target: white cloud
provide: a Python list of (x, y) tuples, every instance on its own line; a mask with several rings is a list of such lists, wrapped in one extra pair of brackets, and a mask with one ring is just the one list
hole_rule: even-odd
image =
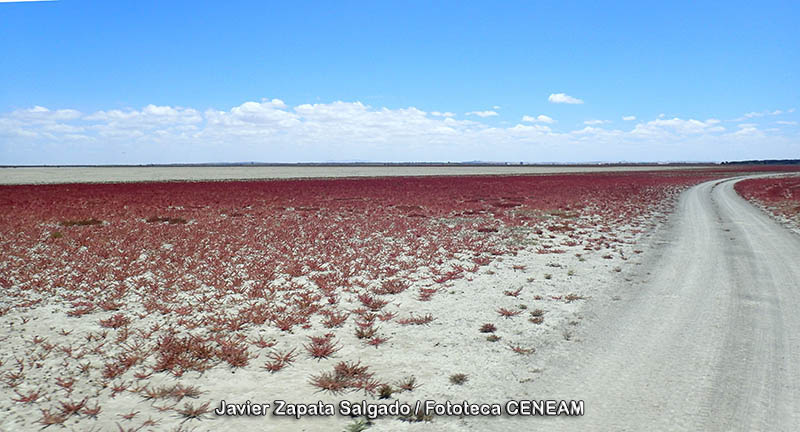
[(781, 110), (773, 110), (775, 111), (752, 112), (744, 114), (744, 116), (742, 117), (749, 118), (754, 118), (766, 116), (770, 116), (779, 115), (783, 113), (783, 111)]
[(753, 125), (739, 125), (740, 129), (730, 135), (737, 136), (761, 135), (760, 134), (762, 133)]
[(548, 101), (552, 103), (577, 104), (583, 104), (584, 102), (583, 100), (570, 96), (564, 93), (558, 93), (556, 94), (552, 94), (548, 97)]
[[(749, 112), (744, 114), (740, 117), (733, 120), (734, 121), (741, 121), (749, 119), (759, 118), (769, 116), (775, 116), (779, 115), (784, 114), (783, 110), (778, 109), (771, 111)], [(785, 112), (792, 113), (795, 109), (790, 109)]]
[(534, 117), (526, 115), (523, 116), (521, 121), (523, 122), (534, 123), (544, 123), (551, 124), (555, 122), (555, 120), (550, 117), (546, 115), (541, 114), (536, 117)]
[(493, 110), (500, 110), (501, 108), (501, 106), (495, 105), (491, 108), (493, 108)]
[(118, 127), (143, 128), (153, 127), (161, 125), (192, 124), (202, 122), (202, 115), (196, 110), (188, 108), (165, 106), (158, 106), (150, 104), (139, 110), (128, 109), (126, 110), (120, 110), (98, 111), (94, 113), (83, 117), (84, 120), (95, 121)]
[(576, 130), (556, 132), (548, 126), (556, 121), (544, 114), (522, 117), (521, 123), (511, 126), (490, 125), (479, 118), (459, 120), (445, 112), (426, 112), (414, 107), (395, 109), (368, 106), (360, 102), (336, 102), (289, 106), (277, 99), (246, 102), (223, 110), (212, 109), (204, 112), (188, 107), (147, 105), (139, 109), (105, 110), (84, 114), (76, 110), (39, 107), (0, 113), (0, 163), (139, 163), (241, 161), (287, 162), (345, 160), (406, 161), (470, 160), (563, 162), (697, 160), (784, 158), (794, 154), (800, 137), (794, 128), (760, 129), (746, 122), (728, 132), (717, 119), (660, 118), (637, 123), (627, 130), (586, 126)]
[(487, 111), (477, 111), (467, 112), (466, 115), (474, 115), (483, 118), (495, 116), (496, 116), (500, 115), (495, 111), (489, 110), (485, 110)]
[(629, 116), (624, 116), (623, 115), (622, 120), (627, 121), (632, 121), (636, 120), (636, 116), (631, 115)]
[(431, 115), (439, 117), (454, 117), (455, 115), (454, 113), (450, 112), (444, 112), (434, 111), (430, 113)]
[(523, 136), (531, 132), (547, 134), (553, 130), (548, 126), (536, 124), (534, 125), (528, 125), (518, 124), (513, 127), (509, 128), (508, 131)]
[(591, 120), (587, 120), (583, 122), (586, 125), (591, 125), (589, 126), (595, 125), (599, 125), (609, 123), (611, 122), (607, 120), (603, 120), (593, 119)]
[(711, 119), (705, 122), (693, 119), (684, 120), (676, 117), (671, 119), (664, 119), (659, 116), (659, 119), (637, 124), (635, 128), (631, 131), (632, 134), (642, 136), (690, 135), (699, 134), (704, 134), (724, 131), (726, 129), (721, 126), (715, 126), (719, 121), (715, 119)]
[(786, 125), (796, 125), (799, 123), (795, 121), (776, 121), (777, 124)]
[(52, 110), (38, 105), (28, 109), (12, 111), (11, 116), (21, 119), (31, 121), (44, 121), (46, 122), (53, 121), (72, 120), (80, 117), (82, 115), (79, 111), (72, 109), (66, 109)]

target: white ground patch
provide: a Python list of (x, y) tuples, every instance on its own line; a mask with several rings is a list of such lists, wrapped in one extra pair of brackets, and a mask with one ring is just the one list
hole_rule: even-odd
[(94, 183), (99, 182), (130, 182), (184, 180), (246, 180), (269, 179), (358, 177), (454, 175), (500, 175), (578, 173), (628, 171), (651, 171), (685, 169), (704, 169), (710, 166), (686, 166), (682, 165), (666, 166), (564, 166), (560, 165), (544, 166), (510, 166), (395, 166), (391, 167), (377, 166), (328, 166), (310, 167), (306, 166), (210, 167), (34, 167), (0, 168), (0, 184)]

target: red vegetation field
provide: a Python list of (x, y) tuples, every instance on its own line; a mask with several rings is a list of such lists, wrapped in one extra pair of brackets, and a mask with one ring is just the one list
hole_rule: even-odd
[(800, 222), (800, 177), (785, 177), (781, 178), (765, 178), (744, 180), (736, 183), (735, 188), (738, 193), (749, 200), (753, 200), (765, 207), (783, 216)]
[[(655, 210), (664, 210), (681, 189), (712, 176), (707, 172), (674, 172), (500, 177), (441, 177), (231, 182), (0, 186), (0, 315), (7, 322), (1, 342), (8, 347), (0, 360), (0, 385), (18, 408), (35, 406), (41, 426), (62, 423), (74, 416), (96, 417), (106, 401), (126, 391), (188, 420), (207, 414), (207, 405), (182, 403), (185, 397), (196, 398), (202, 391), (192, 386), (157, 387), (149, 382), (156, 375), (177, 377), (218, 367), (256, 367), (265, 374), (278, 374), (296, 362), (318, 362), (335, 357), (344, 345), (374, 350), (391, 341), (387, 329), (426, 326), (438, 317), (414, 312), (416, 302), (445, 301), (437, 296), (450, 281), (466, 278), (502, 255), (515, 254), (534, 238), (537, 253), (556, 254), (570, 250), (611, 252), (623, 240), (616, 229), (624, 226), (629, 234), (646, 229)], [(358, 388), (373, 394), (383, 383), (365, 371), (338, 383), (339, 371), (312, 376), (304, 385), (335, 392)], [(782, 185), (797, 200), (797, 179)], [(769, 192), (767, 196), (783, 197), (784, 192)], [(496, 311), (509, 319), (515, 312)], [(84, 390), (72, 392), (76, 380)]]

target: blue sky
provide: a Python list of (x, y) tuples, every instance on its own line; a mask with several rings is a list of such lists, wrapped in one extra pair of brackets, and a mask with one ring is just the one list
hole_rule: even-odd
[(0, 3), (0, 164), (200, 162), (206, 161), (479, 160), (548, 162), (708, 160), (800, 157), (800, 32), (800, 2), (617, 2), (611, 6), (588, 2), (349, 2), (177, 1), (96, 2), (63, 0), (51, 2)]

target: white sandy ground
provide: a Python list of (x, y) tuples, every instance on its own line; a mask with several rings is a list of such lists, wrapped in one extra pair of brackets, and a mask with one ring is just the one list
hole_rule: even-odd
[(315, 166), (267, 166), (193, 167), (30, 167), (0, 168), (0, 184), (90, 183), (99, 182), (130, 182), (184, 180), (238, 180), (351, 177), (451, 175), (504, 175), (527, 174), (551, 174), (585, 172), (642, 171), (651, 171), (685, 169), (702, 169), (710, 166), (669, 165), (661, 166), (644, 165), (640, 166), (564, 166), (560, 165), (546, 166), (508, 166)]
[[(416, 285), (394, 298), (386, 310), (399, 311), (399, 317), (430, 313), (437, 319), (427, 326), (384, 325), (383, 335), (392, 338), (378, 348), (365, 346), (353, 337), (352, 320), (336, 334), (344, 347), (333, 358), (319, 361), (308, 358), (303, 349), (305, 334), (287, 335), (271, 329), (253, 329), (251, 335), (278, 336), (278, 350), (297, 346), (299, 355), (296, 363), (273, 375), (261, 369), (269, 350), (264, 350), (244, 368), (233, 369), (221, 364), (202, 375), (192, 371), (177, 379), (165, 373), (155, 375), (150, 384), (197, 385), (204, 393), (197, 399), (185, 399), (196, 405), (208, 401), (215, 409), (221, 399), (231, 402), (273, 402), (276, 398), (298, 403), (353, 401), (414, 403), (419, 400), (505, 404), (509, 399), (584, 399), (586, 416), (573, 418), (489, 417), (435, 417), (429, 422), (410, 423), (391, 418), (377, 419), (368, 431), (556, 430), (793, 430), (800, 421), (800, 380), (798, 376), (800, 277), (800, 241), (734, 193), (731, 181), (713, 181), (696, 187), (683, 194), (676, 213), (645, 235), (634, 235), (622, 227), (618, 234), (625, 242), (612, 250), (584, 251), (582, 247), (565, 247), (567, 254), (537, 254), (535, 244), (515, 256), (496, 261), (467, 278), (453, 281), (429, 302), (415, 301)], [(97, 419), (72, 415), (63, 426), (50, 426), (45, 430), (134, 430), (150, 417), (159, 423), (139, 430), (245, 431), (342, 431), (356, 420), (337, 415), (299, 420), (271, 417), (218, 417), (212, 414), (184, 422), (174, 411), (159, 411), (168, 401), (152, 403), (127, 390), (114, 397), (78, 374), (72, 400), (97, 396), (103, 410)], [(31, 319), (22, 325), (23, 314), (12, 311), (0, 318), (1, 374), (13, 371), (16, 358), (24, 356), (36, 334), (54, 343), (79, 346), (88, 332), (100, 330), (97, 314), (79, 319), (65, 317), (69, 304), (53, 301), (23, 315)], [(379, 380), (393, 383), (411, 374), (421, 387), (381, 401), (360, 392), (332, 395), (316, 391), (307, 380), (343, 361), (362, 361)], [(55, 408), (65, 392), (32, 405), (13, 402), (14, 392), (0, 383), (0, 431), (37, 431), (41, 408)], [(77, 364), (54, 353), (38, 368), (29, 368), (19, 391), (36, 389)], [(484, 323), (495, 323), (501, 340), (490, 343), (478, 329)], [(525, 305), (521, 315), (506, 320), (498, 315), (497, 308), (516, 308)], [(528, 322), (530, 310), (545, 310), (543, 324)], [(450, 383), (450, 375), (464, 372), (469, 378), (462, 386)], [(537, 350), (526, 356), (511, 351), (509, 344)], [(585, 298), (569, 302), (551, 298), (572, 293)], [(503, 291), (521, 289), (519, 297), (506, 296)], [(74, 330), (68, 337), (59, 334), (61, 328)], [(132, 421), (119, 416), (138, 411)], [(123, 380), (136, 385), (130, 371)]]
[[(273, 375), (259, 368), (267, 359), (265, 350), (245, 368), (235, 369), (220, 365), (202, 375), (192, 372), (179, 379), (163, 374), (155, 375), (150, 385), (179, 383), (199, 386), (204, 393), (198, 400), (184, 399), (195, 404), (210, 401), (215, 408), (221, 399), (231, 402), (268, 402), (279, 399), (300, 403), (351, 401), (391, 402), (395, 399), (380, 401), (361, 392), (332, 395), (319, 392), (308, 383), (309, 377), (330, 369), (341, 360), (362, 361), (380, 380), (394, 383), (408, 376), (415, 376), (420, 388), (395, 396), (404, 402), (413, 403), (417, 400), (498, 402), (512, 399), (521, 382), (537, 381), (543, 363), (538, 351), (545, 352), (573, 342), (565, 340), (581, 325), (583, 302), (600, 300), (597, 295), (607, 295), (597, 287), (615, 287), (619, 274), (615, 269), (636, 263), (632, 234), (622, 238), (631, 243), (619, 245), (616, 250), (585, 251), (578, 247), (568, 249), (570, 253), (539, 255), (534, 246), (515, 257), (504, 257), (465, 279), (456, 280), (429, 302), (417, 302), (414, 286), (385, 309), (400, 311), (398, 318), (431, 313), (437, 319), (427, 326), (393, 326), (391, 332), (380, 332), (392, 339), (378, 348), (368, 347), (356, 340), (351, 330), (336, 332), (344, 348), (331, 359), (318, 361), (308, 358), (301, 346), (308, 341), (304, 336), (283, 334), (268, 328), (267, 335), (279, 338), (277, 348), (297, 347), (300, 355), (294, 364)], [(31, 347), (30, 340), (36, 335), (44, 336), (52, 343), (81, 345), (87, 333), (101, 331), (95, 315), (79, 319), (66, 317), (67, 303), (53, 303), (24, 314), (10, 312), (0, 320), (0, 343), (7, 347)], [(107, 388), (99, 393), (103, 411), (97, 420), (75, 415), (67, 421), (67, 430), (117, 430), (117, 422), (125, 428), (135, 428), (148, 418), (160, 420), (159, 425), (141, 430), (172, 430), (181, 424), (181, 418), (173, 412), (160, 412), (153, 407), (169, 403), (153, 404), (130, 392), (123, 392), (112, 399)], [(187, 430), (195, 428), (199, 431), (285, 430), (341, 431), (354, 420), (342, 416), (307, 418), (300, 421), (273, 417), (227, 418), (206, 415), (202, 421), (192, 420), (182, 424)], [(58, 398), (33, 404), (21, 404), (10, 400), (15, 394), (9, 389), (0, 399), (0, 431), (39, 430), (40, 408), (56, 407)], [(61, 372), (60, 358), (54, 353), (42, 369), (27, 368), (26, 381), (18, 387), (22, 393), (38, 388)], [(462, 422), (458, 419), (441, 417), (430, 423), (409, 424), (392, 418), (377, 420), (375, 430), (416, 429), (460, 429)], [(58, 391), (63, 400), (94, 396), (98, 391), (77, 373), (76, 390), (71, 398)], [(2, 353), (3, 373), (15, 371), (15, 358), (24, 356), (20, 348)], [(490, 343), (478, 330), (483, 323), (494, 323), (502, 340)], [(528, 307), (518, 316), (506, 320), (495, 311), (501, 307), (517, 309), (520, 304)], [(527, 320), (534, 309), (545, 310), (543, 324), (533, 324)], [(467, 373), (468, 381), (463, 385), (450, 384), (449, 376), (457, 373)], [(510, 349), (509, 344), (536, 349), (537, 353), (521, 356)], [(587, 298), (570, 302), (550, 298), (571, 293)], [(133, 421), (122, 420), (119, 416), (134, 411), (140, 412)], [(520, 289), (519, 297), (506, 296), (503, 291)], [(62, 328), (74, 330), (68, 337), (58, 334)], [(513, 270), (513, 265), (526, 265), (526, 270)], [(31, 318), (27, 324), (21, 325), (22, 316)], [(135, 383), (129, 372), (124, 381)], [(62, 430), (58, 425), (47, 429)], [(613, 259), (602, 259), (609, 253)]]

